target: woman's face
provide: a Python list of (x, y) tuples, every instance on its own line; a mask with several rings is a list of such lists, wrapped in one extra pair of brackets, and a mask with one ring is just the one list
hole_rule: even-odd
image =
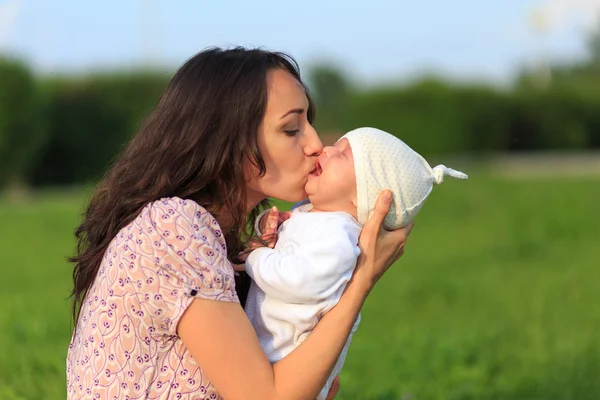
[(321, 153), (323, 146), (316, 132), (307, 119), (307, 112), (309, 104), (303, 86), (290, 74), (284, 70), (277, 69), (269, 72), (267, 78), (267, 91), (268, 95), (265, 115), (258, 131), (258, 143), (259, 149), (266, 166), (266, 174), (259, 178), (257, 169), (251, 165), (246, 166), (250, 177), (247, 185), (248, 193), (248, 200), (255, 205), (267, 196), (291, 202), (296, 202), (306, 198), (305, 186), (309, 175), (315, 168), (316, 157)]

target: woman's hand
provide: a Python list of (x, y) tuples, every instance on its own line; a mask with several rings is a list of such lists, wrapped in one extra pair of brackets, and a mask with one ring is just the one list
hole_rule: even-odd
[(367, 290), (370, 290), (392, 264), (400, 258), (404, 252), (404, 247), (413, 226), (412, 222), (405, 227), (392, 231), (387, 231), (383, 229), (383, 222), (392, 204), (392, 193), (388, 190), (384, 190), (380, 195), (377, 201), (373, 214), (366, 223), (363, 228), (359, 240), (359, 246), (361, 251), (352, 280), (354, 281), (358, 280), (367, 285)]

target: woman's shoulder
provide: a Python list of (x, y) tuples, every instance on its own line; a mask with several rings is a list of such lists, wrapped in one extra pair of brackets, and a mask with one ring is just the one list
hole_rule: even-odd
[(220, 226), (214, 217), (203, 207), (191, 199), (184, 199), (177, 197), (165, 197), (147, 204), (139, 216), (150, 221), (154, 227), (162, 225), (173, 223), (179, 226), (184, 227), (188, 225), (196, 229), (203, 228), (209, 228), (220, 232)]
[(138, 217), (138, 223), (143, 226), (148, 233), (160, 238), (160, 242), (165, 242), (172, 248), (188, 247), (191, 241), (195, 242), (199, 241), (216, 248), (220, 252), (226, 252), (225, 240), (218, 222), (206, 209), (191, 199), (184, 199), (177, 197), (165, 197), (147, 204)]
[(195, 220), (205, 221), (208, 224), (213, 225), (217, 223), (213, 216), (203, 207), (191, 199), (184, 199), (177, 197), (164, 197), (147, 204), (142, 213), (145, 211), (150, 218), (168, 219), (170, 215), (179, 218), (183, 218), (190, 221)]
[(143, 210), (133, 230), (136, 231), (139, 225), (139, 232), (145, 235), (137, 246), (144, 249), (145, 254), (152, 254), (152, 266), (160, 270), (160, 274), (176, 283), (174, 287), (185, 287), (187, 292), (199, 294), (197, 296), (209, 298), (225, 298), (229, 301), (236, 301), (233, 268), (228, 260), (226, 242), (217, 221), (208, 211), (193, 200), (169, 197), (150, 202)]

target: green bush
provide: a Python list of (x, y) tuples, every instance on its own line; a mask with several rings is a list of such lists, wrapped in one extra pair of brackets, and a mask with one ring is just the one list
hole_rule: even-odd
[(167, 82), (167, 77), (161, 74), (139, 73), (128, 74), (92, 76), (81, 79), (62, 78), (44, 81), (43, 91), (47, 112), (47, 127), (50, 138), (46, 145), (30, 178), (35, 185), (67, 184), (94, 181), (100, 177), (112, 160), (135, 132), (144, 117), (156, 103)]
[[(451, 85), (441, 80), (427, 79), (408, 86), (396, 86), (357, 91), (347, 96), (345, 113), (336, 112), (340, 117), (335, 128), (345, 131), (362, 126), (374, 126), (398, 136), (422, 154), (458, 153), (481, 154), (520, 151), (552, 151), (600, 148), (600, 86), (583, 89), (559, 85), (543, 91), (532, 88), (518, 88), (506, 91), (481, 85)], [(331, 129), (331, 118), (327, 118), (329, 106), (317, 113), (320, 117), (325, 114), (326, 124), (317, 123), (317, 128)], [(317, 95), (317, 107), (321, 101)]]
[[(424, 155), (450, 153), (483, 155), (500, 152), (600, 149), (600, 86), (595, 74), (573, 77), (559, 75), (549, 88), (542, 90), (523, 79), (514, 88), (500, 89), (485, 85), (454, 84), (435, 78), (422, 79), (409, 85), (393, 85), (371, 88), (356, 88), (344, 74), (331, 67), (319, 66), (308, 77), (317, 105), (316, 129), (322, 133), (345, 131), (362, 126), (374, 126), (393, 133)], [(137, 71), (73, 77), (69, 76), (36, 80), (22, 63), (4, 60), (0, 64), (0, 185), (13, 181), (27, 181), (35, 185), (85, 183), (97, 180), (158, 100), (171, 76), (160, 72)]]
[(0, 59), (0, 187), (13, 183), (18, 183), (22, 182), (30, 169), (35, 165), (35, 161), (44, 140), (44, 120), (38, 94), (38, 88), (32, 74), (26, 65), (16, 60), (8, 59)]

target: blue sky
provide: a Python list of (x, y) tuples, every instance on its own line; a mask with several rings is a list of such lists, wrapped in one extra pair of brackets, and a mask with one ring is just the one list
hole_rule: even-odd
[[(338, 64), (357, 80), (368, 83), (392, 79), (407, 79), (423, 71), (435, 71), (460, 79), (506, 80), (518, 67), (532, 62), (538, 54), (547, 54), (554, 58), (572, 59), (581, 57), (585, 51), (582, 35), (583, 29), (575, 18), (566, 18), (545, 38), (535, 36), (528, 24), (528, 13), (533, 7), (545, 3), (537, 0), (429, 0), (397, 1), (385, 0), (339, 1), (335, 0), (276, 1), (270, 0), (256, 1), (113, 0), (95, 1), (69, 0), (0, 0), (0, 51), (18, 54), (28, 60), (35, 69), (44, 73), (59, 71), (83, 71), (102, 68), (128, 68), (146, 62), (154, 62), (173, 70), (197, 51), (212, 45), (227, 46), (237, 44), (289, 51), (305, 69), (315, 62), (326, 60)], [(564, 16), (572, 3), (589, 3), (586, 13), (600, 3), (594, 0), (545, 0), (559, 5), (559, 15)]]

